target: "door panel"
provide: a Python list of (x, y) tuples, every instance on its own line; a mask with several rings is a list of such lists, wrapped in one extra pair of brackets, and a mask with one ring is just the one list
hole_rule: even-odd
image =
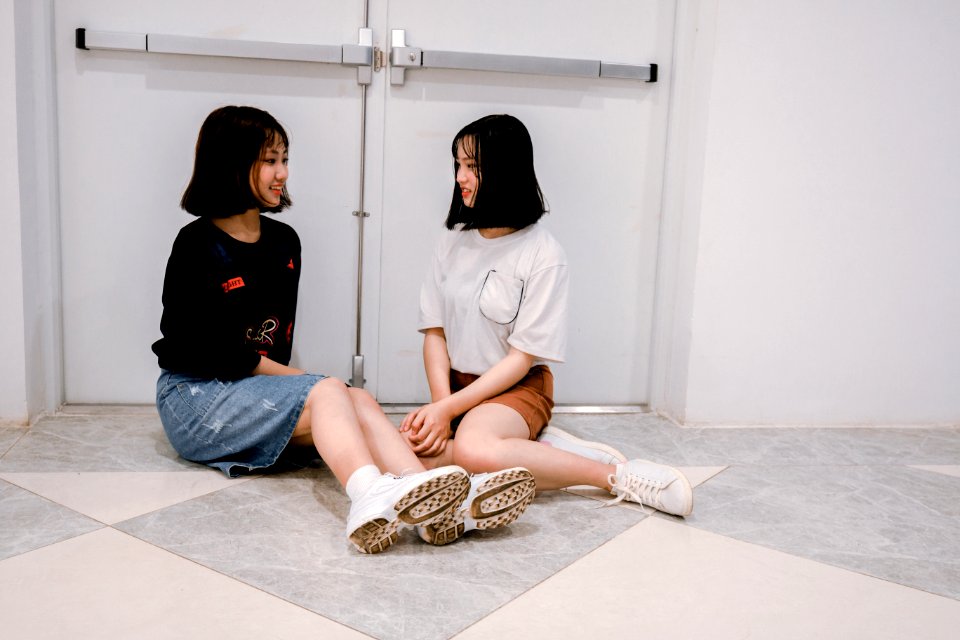
[(391, 2), (389, 28), (405, 30), (407, 46), (441, 50), (590, 59), (646, 65), (657, 62), (661, 71), (658, 83), (450, 70), (406, 70), (403, 86), (388, 86), (384, 110), (384, 169), (380, 307), (391, 311), (380, 315), (377, 393), (380, 402), (425, 402), (430, 395), (422, 372), (421, 336), (416, 332), (418, 291), (448, 208), (453, 179), (450, 139), (465, 124), (488, 113), (511, 113), (526, 123), (534, 142), (537, 175), (552, 211), (542, 220), (566, 248), (571, 266), (570, 329), (567, 364), (555, 366), (557, 402), (581, 404), (639, 404), (646, 400), (657, 241), (666, 129), (674, 3), (649, 1), (519, 3), (503, 0), (471, 4), (434, 0), (416, 3)]
[(63, 285), (65, 401), (75, 403), (152, 403), (158, 367), (149, 345), (158, 338), (164, 265), (177, 229), (194, 218), (179, 209), (179, 199), (191, 173), (193, 148), (202, 119), (214, 108), (227, 104), (249, 104), (269, 110), (282, 122), (291, 138), (289, 187), (296, 206), (278, 217), (298, 229), (303, 245), (303, 272), (294, 363), (347, 379), (354, 341), (356, 222), (354, 215), (359, 179), (360, 90), (354, 69), (335, 65), (113, 51), (84, 51), (73, 48), (74, 28), (319, 44), (354, 44), (363, 18), (363, 2), (300, 0), (284, 3), (282, 15), (260, 1), (188, 2), (184, 0), (150, 3), (149, 9), (120, 0), (68, 0), (55, 3), (58, 81)]
[[(367, 386), (383, 402), (423, 402), (429, 397), (421, 363), (421, 337), (416, 331), (418, 291), (447, 209), (453, 180), (449, 140), (462, 125), (489, 112), (509, 112), (523, 119), (533, 135), (538, 175), (552, 211), (543, 221), (565, 246), (571, 263), (571, 322), (567, 364), (556, 367), (558, 403), (629, 404), (645, 402), (674, 14), (674, 2), (647, 0), (453, 3), (448, 0), (371, 0), (369, 16), (375, 45), (388, 50), (390, 29), (405, 29), (408, 46), (439, 50), (575, 58), (660, 66), (658, 83), (447, 70), (406, 70), (404, 86), (389, 85), (389, 69), (375, 74), (367, 91), (364, 271), (361, 336)], [(272, 111), (292, 135), (290, 189), (296, 205), (279, 217), (297, 228), (305, 249), (294, 364), (349, 380), (356, 342), (358, 203), (362, 91), (353, 68), (322, 64), (113, 51), (78, 51), (73, 45), (74, 28), (312, 44), (354, 44), (365, 13), (362, 1), (301, 0), (285, 3), (281, 16), (258, 0), (132, 4), (121, 0), (55, 1), (66, 402), (78, 403), (152, 402), (157, 366), (149, 345), (158, 337), (163, 269), (175, 232), (192, 218), (177, 207), (191, 170), (193, 145), (201, 121), (213, 108), (225, 104), (251, 104)]]

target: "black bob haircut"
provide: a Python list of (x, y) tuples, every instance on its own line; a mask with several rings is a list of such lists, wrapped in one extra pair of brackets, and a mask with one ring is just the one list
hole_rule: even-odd
[(451, 147), (456, 175), (458, 148), (461, 142), (467, 155), (474, 159), (478, 178), (478, 187), (472, 208), (464, 205), (459, 186), (455, 184), (451, 203), (445, 225), (449, 230), (462, 223), (464, 229), (479, 229), (503, 227), (521, 229), (537, 222), (548, 209), (535, 174), (532, 142), (528, 131), (520, 120), (511, 115), (497, 114), (483, 117), (467, 125), (456, 134)]
[(217, 109), (208, 115), (200, 129), (196, 145), (193, 174), (180, 202), (181, 208), (198, 217), (224, 218), (254, 209), (267, 212), (279, 212), (293, 203), (285, 185), (279, 205), (270, 207), (257, 196), (250, 182), (259, 170), (264, 149), (281, 144), (285, 149), (289, 149), (289, 139), (284, 129), (274, 117), (265, 111), (249, 106), (226, 106)]

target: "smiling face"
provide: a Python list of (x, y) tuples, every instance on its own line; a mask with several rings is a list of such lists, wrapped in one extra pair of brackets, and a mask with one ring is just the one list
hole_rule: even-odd
[(280, 204), (288, 174), (288, 154), (286, 148), (281, 141), (275, 141), (265, 148), (258, 163), (254, 167), (251, 173), (251, 187), (254, 194), (261, 203), (267, 207), (276, 207)]
[(459, 141), (456, 162), (456, 181), (460, 188), (463, 204), (468, 207), (472, 207), (480, 184), (480, 180), (473, 147), (470, 140), (465, 138)]

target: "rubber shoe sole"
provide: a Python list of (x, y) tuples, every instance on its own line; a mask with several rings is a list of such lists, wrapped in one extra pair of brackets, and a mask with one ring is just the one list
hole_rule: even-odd
[(395, 519), (380, 517), (365, 522), (349, 534), (348, 538), (360, 552), (371, 554), (380, 553), (396, 542), (398, 538), (398, 530), (402, 524), (428, 526), (439, 520), (449, 518), (461, 505), (470, 489), (469, 477), (461, 471), (446, 474), (432, 478), (414, 487), (402, 496), (393, 506), (396, 515)]
[(429, 525), (418, 527), (418, 533), (423, 540), (431, 544), (439, 546), (446, 545), (460, 538), (468, 531), (476, 529), (486, 530), (499, 528), (510, 524), (520, 517), (535, 497), (535, 481), (533, 475), (526, 469), (518, 467), (497, 472), (475, 475), (478, 485), (472, 488), (462, 507), (451, 512), (446, 516)]

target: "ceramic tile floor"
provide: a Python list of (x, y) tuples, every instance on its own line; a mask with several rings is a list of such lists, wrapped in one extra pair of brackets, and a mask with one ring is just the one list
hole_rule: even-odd
[(0, 427), (0, 637), (11, 640), (47, 638), (380, 638), (384, 639), (561, 638), (957, 638), (960, 627), (960, 428), (870, 429), (759, 428), (721, 429), (679, 428), (651, 415), (556, 415), (554, 423), (584, 437), (606, 441), (628, 454), (679, 465), (696, 485), (694, 514), (686, 519), (646, 514), (632, 504), (598, 508), (598, 492), (578, 489), (541, 494), (519, 521), (502, 530), (473, 533), (447, 548), (424, 545), (409, 532), (385, 554), (364, 557), (350, 549), (342, 532), (349, 503), (323, 465), (308, 465), (274, 474), (234, 480), (179, 460), (168, 444), (152, 408), (69, 408), (28, 428)]

